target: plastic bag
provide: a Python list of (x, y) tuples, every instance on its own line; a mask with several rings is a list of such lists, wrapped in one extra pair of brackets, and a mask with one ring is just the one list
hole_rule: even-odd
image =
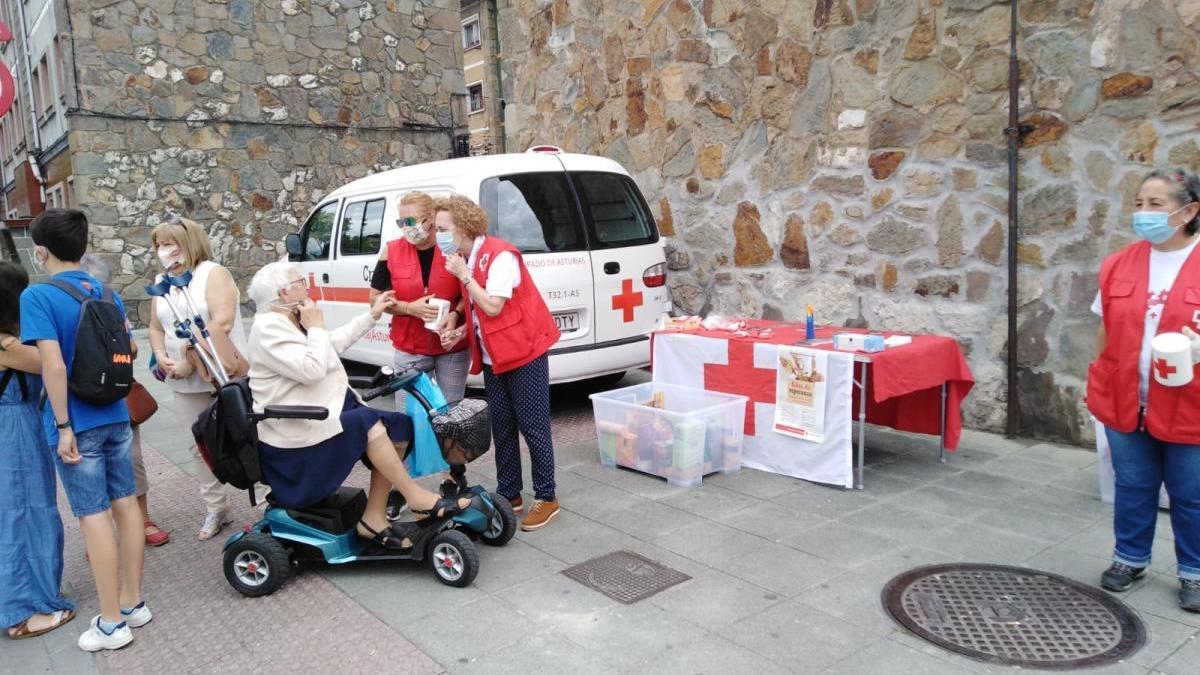
[[(437, 437), (431, 425), (429, 413), (411, 392), (406, 397), (406, 412), (412, 420), (414, 433), (411, 451), (405, 461), (410, 474), (413, 478), (440, 473), (448, 470), (449, 466), (443, 458)], [(435, 414), (446, 407), (447, 403), (443, 393), (425, 375), (416, 380), (416, 388), (434, 409)]]

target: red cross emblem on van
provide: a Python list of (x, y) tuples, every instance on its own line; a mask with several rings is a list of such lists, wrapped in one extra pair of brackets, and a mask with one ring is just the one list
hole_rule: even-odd
[(612, 310), (619, 310), (623, 312), (623, 323), (629, 323), (634, 320), (634, 309), (643, 305), (643, 293), (633, 291), (633, 279), (626, 279), (622, 281), (622, 289), (620, 293), (612, 297)]

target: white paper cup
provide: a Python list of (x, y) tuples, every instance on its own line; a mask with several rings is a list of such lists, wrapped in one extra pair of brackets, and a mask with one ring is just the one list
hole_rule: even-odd
[(1177, 387), (1189, 384), (1193, 378), (1193, 367), (1190, 338), (1180, 333), (1171, 332), (1160, 334), (1154, 337), (1151, 344), (1152, 357), (1150, 367), (1150, 371), (1156, 381), (1164, 386)]
[(431, 298), (427, 301), (430, 305), (438, 308), (438, 315), (433, 321), (424, 323), (424, 326), (431, 331), (436, 331), (440, 329), (441, 325), (449, 311), (450, 303), (448, 300), (437, 298)]

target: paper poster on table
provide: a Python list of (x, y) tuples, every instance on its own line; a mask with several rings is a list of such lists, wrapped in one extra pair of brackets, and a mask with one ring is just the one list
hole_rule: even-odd
[(773, 429), (778, 433), (820, 443), (825, 435), (825, 407), (828, 373), (828, 354), (823, 351), (797, 347), (779, 346), (778, 351), (775, 415)]

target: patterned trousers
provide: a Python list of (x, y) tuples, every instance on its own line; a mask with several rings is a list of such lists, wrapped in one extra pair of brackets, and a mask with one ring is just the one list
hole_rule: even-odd
[(523, 486), (518, 431), (523, 435), (529, 448), (535, 499), (551, 500), (556, 497), (554, 453), (549, 414), (549, 390), (548, 357), (543, 355), (537, 359), (515, 370), (496, 375), (488, 365), (484, 366), (486, 396), (489, 404), (496, 456), (498, 493), (511, 499), (520, 495)]

